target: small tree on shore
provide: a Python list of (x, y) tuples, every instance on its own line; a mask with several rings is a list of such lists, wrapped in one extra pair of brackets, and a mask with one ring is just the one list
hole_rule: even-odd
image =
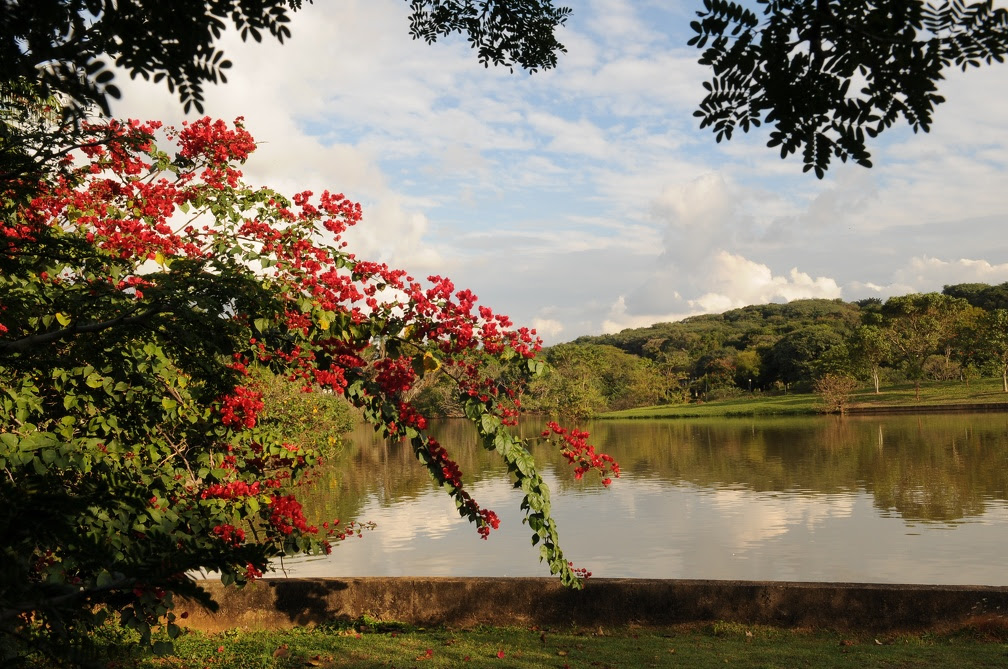
[(814, 382), (813, 389), (821, 398), (826, 412), (844, 414), (849, 406), (854, 392), (858, 387), (858, 382), (855, 378), (840, 374), (828, 373)]
[(869, 372), (874, 388), (875, 395), (880, 393), (880, 373), (882, 366), (889, 358), (891, 346), (890, 339), (884, 330), (874, 325), (862, 325), (853, 333), (849, 347), (855, 363)]

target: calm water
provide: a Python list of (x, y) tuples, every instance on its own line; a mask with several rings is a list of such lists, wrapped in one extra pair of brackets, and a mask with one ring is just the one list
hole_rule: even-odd
[[(541, 448), (534, 452), (551, 489), (562, 545), (568, 558), (600, 577), (682, 578), (1008, 585), (1008, 414), (952, 414), (912, 416), (605, 422), (588, 423), (594, 442), (619, 460), (624, 474), (607, 490), (593, 480), (578, 483), (550, 449)], [(363, 427), (322, 479), (317, 495), (306, 505), (313, 516), (376, 521), (378, 527), (363, 538), (344, 541), (325, 559), (287, 561), (285, 570), (293, 576), (414, 575), (508, 576), (547, 575), (518, 512), (521, 494), (511, 489), (503, 465), (477, 447), (464, 422), (445, 422), (434, 431), (442, 442), (453, 447), (475, 498), (501, 515), (502, 525), (487, 541), (480, 540), (473, 526), (459, 518), (449, 497), (432, 485), (405, 444), (379, 442)], [(522, 425), (529, 435), (539, 432), (539, 421)]]

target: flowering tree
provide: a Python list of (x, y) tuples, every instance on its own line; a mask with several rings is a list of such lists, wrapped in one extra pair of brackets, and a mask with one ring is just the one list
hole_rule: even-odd
[[(500, 521), (471, 497), (447, 448), (426, 434), (427, 420), (405, 397), (422, 377), (436, 373), (451, 377), (484, 447), (498, 452), (524, 494), (521, 506), (543, 561), (570, 586), (579, 586), (581, 574), (563, 556), (550, 510), (550, 496), (525, 444), (508, 429), (518, 417), (522, 387), (541, 370), (535, 333), (478, 304), (475, 295), (436, 275), (421, 283), (400, 270), (356, 258), (345, 250), (342, 233), (361, 219), (361, 207), (339, 194), (302, 192), (289, 199), (272, 190), (247, 186), (238, 167), (256, 147), (243, 125), (203, 119), (175, 129), (149, 123), (111, 121), (85, 126), (85, 142), (42, 182), (10, 184), (0, 201), (0, 512), (5, 567), (0, 578), (0, 634), (80, 638), (113, 607), (148, 639), (151, 626), (162, 623), (175, 635), (172, 593), (202, 596), (187, 574), (197, 569), (215, 570), (224, 582), (242, 584), (262, 575), (272, 558), (286, 554), (325, 552), (355, 527), (305, 516), (296, 494), (319, 462), (318, 452), (285, 441), (278, 422), (263, 412), (262, 391), (251, 366), (264, 366), (313, 390), (342, 395), (387, 437), (408, 439), (419, 461), (485, 539)], [(595, 469), (607, 483), (619, 466), (585, 442), (586, 434), (549, 424), (542, 437), (555, 440), (580, 476)]]

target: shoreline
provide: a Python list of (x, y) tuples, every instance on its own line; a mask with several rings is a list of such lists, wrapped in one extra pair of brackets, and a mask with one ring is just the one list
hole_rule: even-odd
[(979, 620), (994, 620), (1008, 626), (1008, 586), (956, 586), (896, 584), (637, 579), (589, 579), (581, 592), (563, 587), (557, 578), (358, 577), (301, 579), (265, 578), (240, 589), (209, 580), (199, 582), (221, 606), (215, 614), (190, 601), (179, 601), (176, 609), (187, 613), (185, 626), (209, 632), (239, 628), (257, 630), (308, 627), (340, 620), (354, 620), (366, 616), (380, 620), (422, 626), (472, 627), (477, 626), (657, 626), (716, 621), (784, 627), (891, 631), (963, 626)]
[[(842, 416), (865, 415), (909, 414), (966, 413), (989, 413), (1008, 412), (1008, 402), (1002, 403), (964, 403), (901, 405), (873, 405), (848, 407), (843, 414), (806, 409), (763, 411), (755, 409), (749, 412), (742, 410), (727, 410), (723, 412), (710, 411), (702, 413), (682, 411), (675, 413), (659, 413), (649, 414), (641, 413), (642, 409), (628, 410), (638, 412), (631, 415), (618, 415), (611, 412), (592, 417), (591, 420), (609, 421), (614, 420), (672, 420), (705, 418), (768, 418), (798, 416)], [(685, 405), (689, 406), (710, 406), (708, 405)]]
[[(869, 415), (929, 413), (1008, 412), (1008, 392), (1003, 392), (1001, 379), (984, 379), (967, 386), (959, 382), (938, 382), (920, 387), (919, 396), (912, 383), (887, 387), (877, 394), (868, 388), (849, 395), (843, 415)], [(837, 412), (827, 412), (819, 394), (810, 392), (781, 394), (765, 394), (758, 392), (718, 399), (680, 404), (667, 404), (598, 413), (593, 419), (600, 420), (686, 418), (719, 418), (781, 416), (842, 415)]]

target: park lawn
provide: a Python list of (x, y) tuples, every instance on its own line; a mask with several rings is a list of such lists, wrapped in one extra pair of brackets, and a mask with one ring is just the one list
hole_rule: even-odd
[(144, 669), (254, 669), (412, 667), (423, 669), (470, 667), (523, 668), (688, 667), (697, 669), (731, 667), (902, 668), (929, 666), (983, 667), (1008, 666), (1008, 630), (1003, 623), (983, 629), (960, 630), (954, 633), (864, 634), (785, 629), (729, 623), (695, 624), (663, 628), (573, 629), (484, 628), (462, 630), (442, 629), (416, 629), (373, 623), (264, 632), (235, 631), (212, 634), (190, 631), (176, 640), (177, 656), (160, 658), (123, 655), (124, 645), (113, 649), (108, 668), (140, 667)]
[[(969, 385), (958, 381), (930, 382), (921, 385), (919, 402), (916, 398), (913, 383), (907, 383), (883, 387), (877, 396), (872, 388), (863, 388), (853, 395), (850, 407), (852, 414), (859, 410), (902, 409), (915, 406), (926, 407), (968, 405), (1004, 405), (1008, 411), (1008, 393), (1003, 392), (1001, 378), (972, 380)], [(812, 393), (772, 395), (755, 394), (696, 404), (666, 405), (637, 408), (600, 414), (595, 418), (608, 419), (631, 418), (677, 418), (792, 415), (814, 414), (822, 412), (823, 406), (818, 396)]]

